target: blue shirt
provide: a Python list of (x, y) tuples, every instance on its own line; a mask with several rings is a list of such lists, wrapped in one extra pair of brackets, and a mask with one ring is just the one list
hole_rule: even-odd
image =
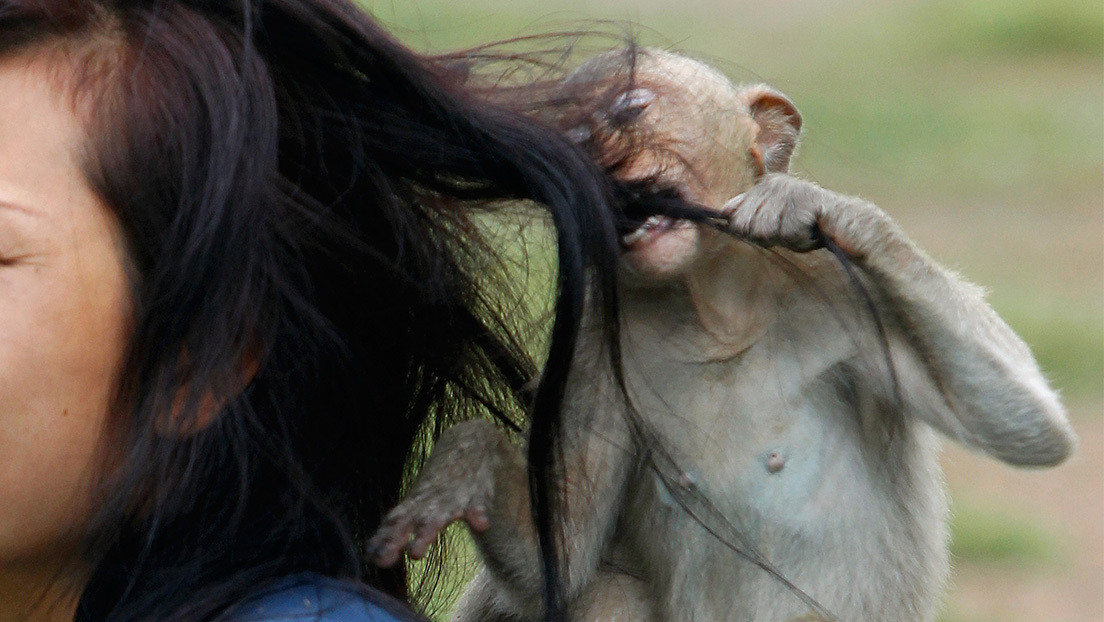
[(311, 573), (303, 573), (289, 578), (242, 605), (228, 618), (229, 622), (406, 622), (418, 619), (413, 615), (403, 616), (399, 605), (394, 605), (388, 597), (376, 594), (354, 584)]

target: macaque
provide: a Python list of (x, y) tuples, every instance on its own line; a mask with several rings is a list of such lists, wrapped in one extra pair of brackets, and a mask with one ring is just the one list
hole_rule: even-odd
[[(617, 152), (619, 178), (674, 188), (687, 202), (716, 211), (724, 230), (655, 215), (624, 236), (621, 346), (626, 397), (609, 366), (600, 323), (594, 316), (580, 339), (563, 417), (564, 582), (572, 621), (932, 621), (948, 570), (945, 493), (938, 461), (938, 433), (1013, 465), (1049, 466), (1066, 460), (1076, 442), (1063, 408), (1027, 348), (985, 302), (980, 291), (930, 260), (881, 209), (787, 174), (803, 121), (791, 101), (767, 85), (737, 87), (698, 61), (658, 50), (637, 50), (631, 83), (604, 111), (570, 132), (601, 160)], [(446, 524), (466, 520), (485, 564), (453, 614), (458, 621), (539, 620), (542, 586), (524, 457), (489, 421), (458, 424), (441, 438), (406, 499), (388, 515), (372, 547), (380, 564), (394, 564), (404, 552), (419, 558)], [(589, 61), (567, 83), (577, 85), (625, 72), (624, 55), (610, 54)], [(694, 499), (707, 499), (710, 512), (695, 512)], [(850, 272), (824, 245), (845, 254)], [(729, 531), (713, 528), (719, 515)]]

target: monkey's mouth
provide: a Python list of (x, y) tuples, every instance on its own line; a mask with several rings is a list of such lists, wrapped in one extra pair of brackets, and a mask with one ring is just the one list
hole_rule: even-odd
[(668, 217), (660, 215), (652, 215), (636, 228), (621, 237), (621, 243), (623, 248), (630, 250), (645, 245), (672, 228), (675, 221)]
[(663, 214), (667, 202), (679, 199), (675, 190), (664, 189), (657, 191), (649, 181), (637, 181), (626, 185), (630, 193), (630, 199), (626, 201), (617, 226), (621, 239), (621, 245), (624, 250), (630, 250), (645, 245), (671, 228), (675, 221), (669, 216)]

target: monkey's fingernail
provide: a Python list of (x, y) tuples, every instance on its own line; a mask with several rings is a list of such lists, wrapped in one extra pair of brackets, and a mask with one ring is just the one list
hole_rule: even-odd
[(721, 213), (726, 216), (731, 216), (740, 206), (746, 196), (746, 193), (742, 193), (730, 199), (725, 203), (721, 210)]

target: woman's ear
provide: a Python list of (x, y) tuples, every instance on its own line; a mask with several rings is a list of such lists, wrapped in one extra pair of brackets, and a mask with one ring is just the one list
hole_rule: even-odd
[(747, 104), (751, 117), (758, 127), (758, 132), (752, 146), (752, 152), (767, 173), (787, 172), (792, 155), (797, 146), (802, 122), (801, 115), (791, 101), (784, 95), (768, 86), (758, 85), (741, 89), (741, 96)]
[[(191, 436), (204, 430), (214, 421), (218, 414), (226, 405), (228, 401), (238, 396), (252, 381), (258, 372), (260, 364), (260, 356), (252, 350), (239, 362), (235, 383), (226, 391), (218, 392), (211, 387), (199, 395), (193, 395), (186, 380), (174, 396), (170, 415), (166, 418), (158, 418), (158, 431), (163, 434), (184, 437)], [(184, 414), (189, 400), (196, 400), (192, 417), (185, 418)], [(187, 359), (185, 353), (181, 359)]]

